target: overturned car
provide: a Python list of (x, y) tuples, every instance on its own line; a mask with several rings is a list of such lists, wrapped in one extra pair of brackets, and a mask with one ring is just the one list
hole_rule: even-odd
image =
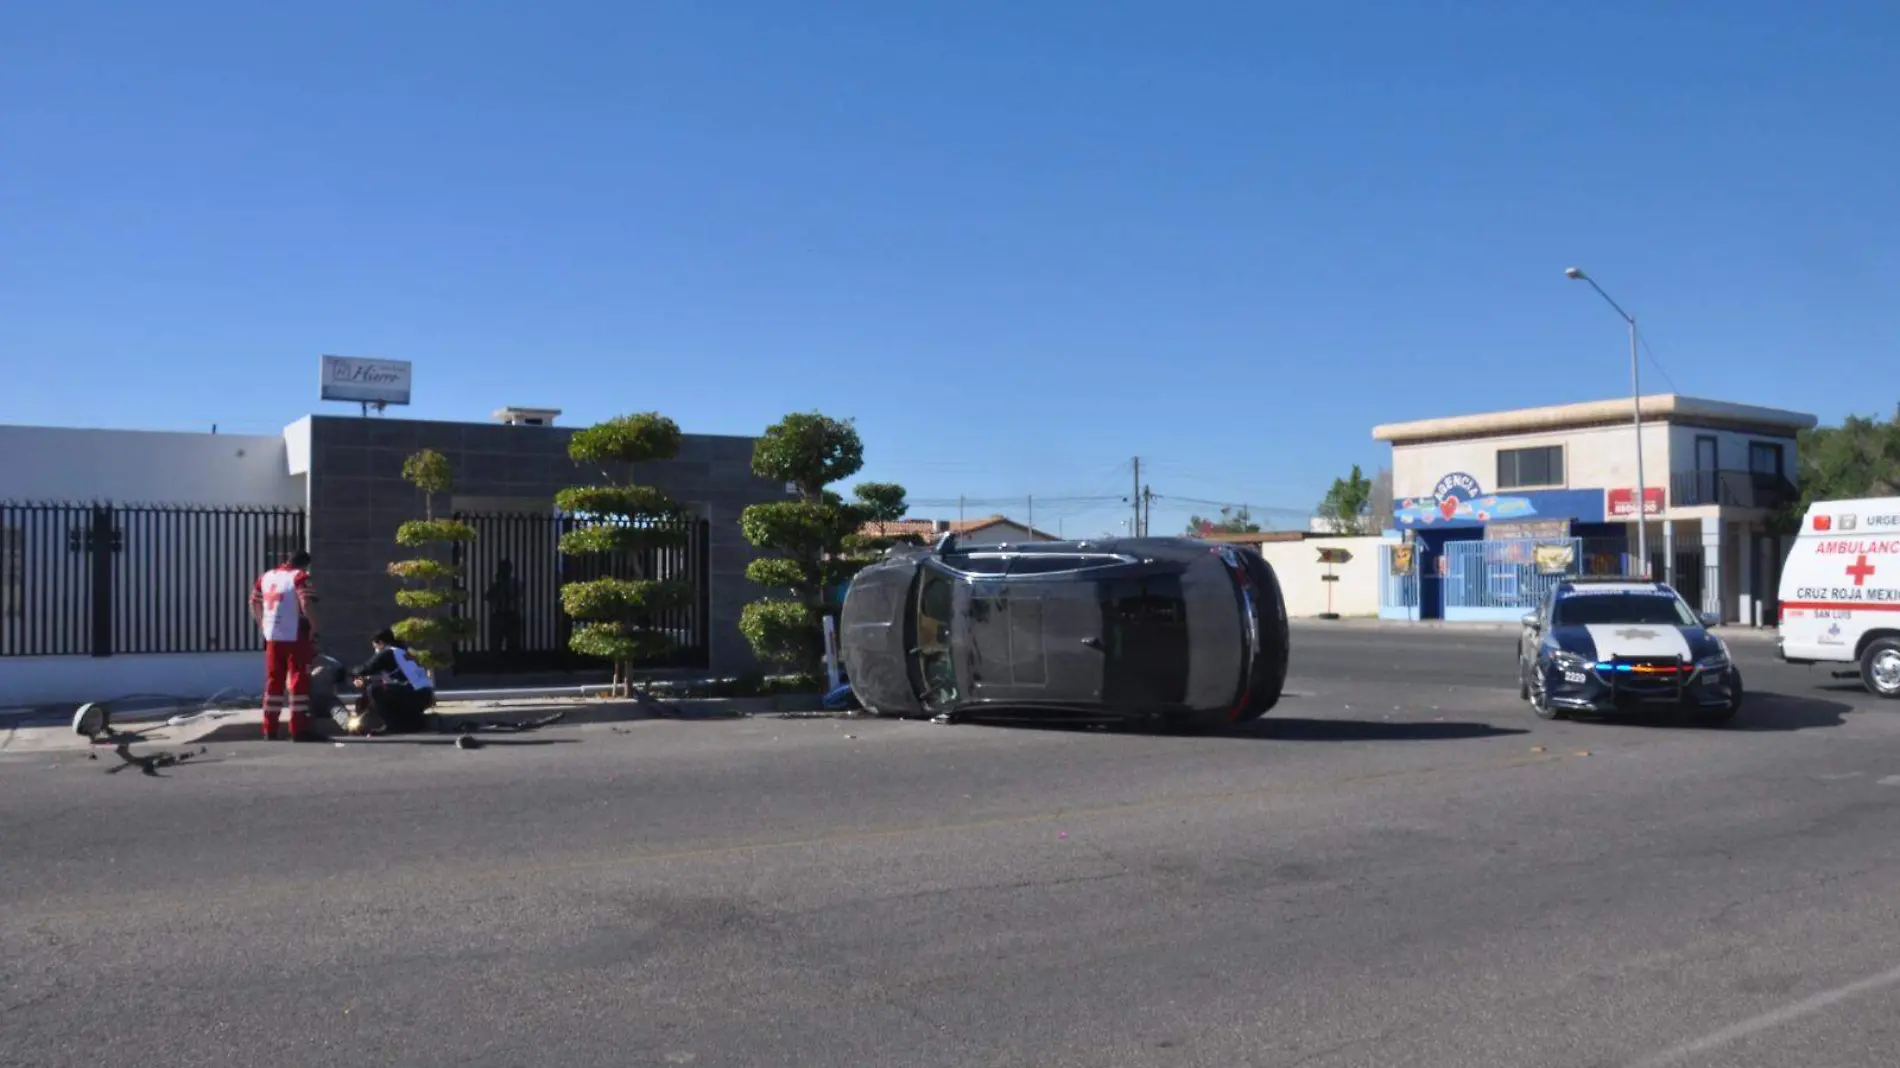
[(960, 546), (951, 534), (931, 548), (901, 548), (854, 576), (840, 618), (840, 655), (854, 694), (867, 710), (893, 716), (1154, 720), (1193, 731), (1257, 719), (1277, 705), (1290, 659), (1285, 602), (1272, 567), (1256, 551), (1187, 538), (1150, 538)]

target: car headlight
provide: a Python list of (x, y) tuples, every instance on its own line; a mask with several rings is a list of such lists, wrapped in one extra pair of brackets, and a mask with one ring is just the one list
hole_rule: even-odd
[(1697, 659), (1697, 667), (1705, 671), (1717, 671), (1726, 670), (1731, 664), (1730, 650), (1720, 638), (1713, 638), (1713, 649)]

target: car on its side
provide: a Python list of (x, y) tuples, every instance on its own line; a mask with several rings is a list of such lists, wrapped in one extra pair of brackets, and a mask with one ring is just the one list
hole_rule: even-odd
[(952, 534), (930, 548), (900, 547), (856, 575), (847, 591), (840, 616), (840, 654), (854, 694), (864, 708), (884, 715), (923, 717), (1041, 718), (1098, 721), (1157, 721), (1187, 730), (1207, 730), (1259, 718), (1279, 702), (1291, 647), (1284, 598), (1272, 567), (1256, 550), (1186, 538), (1143, 538), (960, 546)]
[(1739, 712), (1744, 698), (1743, 680), (1725, 642), (1710, 631), (1717, 623), (1715, 616), (1698, 613), (1668, 584), (1653, 580), (1567, 580), (1554, 587), (1537, 611), (1524, 615), (1518, 653), (1519, 692), (1541, 719), (1563, 719), (1573, 714), (1612, 715), (1665, 707), (1681, 711), (1710, 726), (1725, 724)]

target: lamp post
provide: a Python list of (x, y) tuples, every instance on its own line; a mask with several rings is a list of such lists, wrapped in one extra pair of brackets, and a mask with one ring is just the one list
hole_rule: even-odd
[(1638, 541), (1638, 553), (1642, 578), (1649, 578), (1650, 564), (1647, 548), (1647, 519), (1641, 421), (1637, 325), (1635, 318), (1614, 301), (1596, 282), (1577, 267), (1570, 267), (1564, 272), (1569, 279), (1586, 281), (1627, 322), (1630, 351), (1630, 367), (1632, 395), (1632, 425), (1635, 432), (1636, 491), (1633, 509), (1636, 518)]

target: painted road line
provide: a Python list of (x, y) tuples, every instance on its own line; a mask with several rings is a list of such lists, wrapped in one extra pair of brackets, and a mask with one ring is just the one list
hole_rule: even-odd
[(1900, 983), (1900, 967), (1892, 970), (1825, 991), (1775, 1010), (1753, 1017), (1634, 1063), (1630, 1068), (1660, 1068), (1718, 1048), (1761, 1032), (1793, 1021), (1859, 995)]
[(1888, 786), (1900, 786), (1900, 775), (1890, 775), (1877, 780), (1877, 785)]

